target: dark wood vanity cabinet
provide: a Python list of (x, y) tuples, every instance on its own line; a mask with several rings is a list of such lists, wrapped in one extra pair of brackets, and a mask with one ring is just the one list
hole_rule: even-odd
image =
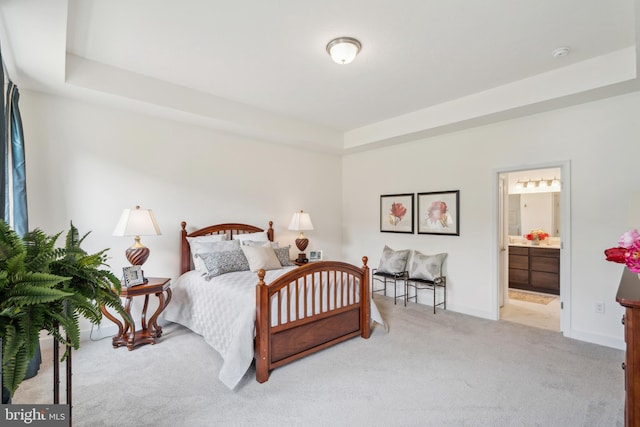
[(529, 271), (529, 248), (514, 246), (509, 246), (509, 288), (526, 289), (530, 288)]
[(560, 268), (560, 249), (535, 247), (509, 246), (509, 287), (512, 288), (533, 291), (548, 293), (559, 295), (560, 291), (560, 282), (559, 278)]
[(626, 345), (625, 361), (622, 364), (625, 374), (625, 426), (640, 426), (640, 279), (637, 273), (634, 273), (625, 268), (621, 279), (616, 298), (616, 301), (625, 307), (625, 313), (622, 318), (622, 323), (624, 326), (624, 334)]

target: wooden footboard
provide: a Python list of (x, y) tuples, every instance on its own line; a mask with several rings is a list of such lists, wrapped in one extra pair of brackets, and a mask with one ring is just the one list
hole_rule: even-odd
[(267, 381), (270, 370), (358, 335), (368, 339), (370, 335), (370, 299), (368, 258), (362, 257), (363, 265), (360, 269), (353, 265), (341, 262), (330, 261), (310, 263), (285, 274), (270, 284), (264, 283), (265, 270), (258, 271), (259, 282), (256, 289), (256, 378), (260, 383)]

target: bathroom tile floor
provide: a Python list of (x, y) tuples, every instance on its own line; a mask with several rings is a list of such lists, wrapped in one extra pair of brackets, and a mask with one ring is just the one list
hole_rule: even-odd
[(503, 320), (523, 324), (544, 329), (560, 332), (560, 300), (557, 296), (548, 305), (528, 302), (512, 299), (508, 299), (504, 306), (500, 309), (500, 318)]

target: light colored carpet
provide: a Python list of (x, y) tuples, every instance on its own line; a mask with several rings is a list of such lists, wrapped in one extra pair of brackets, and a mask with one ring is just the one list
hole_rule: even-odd
[(510, 299), (540, 304), (548, 304), (556, 298), (556, 296), (543, 295), (539, 294), (525, 292), (508, 289), (508, 295)]
[[(563, 338), (560, 334), (507, 322), (491, 321), (440, 310), (434, 315), (429, 307), (414, 304), (393, 306), (393, 300), (377, 295), (376, 300), (390, 327), (389, 333), (377, 326), (369, 340), (356, 338), (273, 371), (267, 384), (258, 384), (250, 371), (233, 392), (216, 380), (221, 359), (200, 337), (177, 325), (167, 325), (163, 339), (155, 346), (147, 345), (130, 352), (124, 348), (112, 349), (110, 339), (86, 343), (74, 354), (73, 425), (78, 426), (325, 426), (617, 426), (623, 426), (624, 380), (620, 365), (624, 356), (622, 351)], [(15, 403), (51, 403), (51, 362), (44, 364), (38, 376), (23, 383), (13, 399)], [(52, 355), (45, 351), (42, 360), (49, 361)]]

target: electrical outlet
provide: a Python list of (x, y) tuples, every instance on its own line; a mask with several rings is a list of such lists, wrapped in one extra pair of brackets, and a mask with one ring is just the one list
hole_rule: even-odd
[(605, 306), (604, 302), (596, 302), (594, 305), (594, 309), (595, 313), (602, 314), (604, 314), (605, 310)]

